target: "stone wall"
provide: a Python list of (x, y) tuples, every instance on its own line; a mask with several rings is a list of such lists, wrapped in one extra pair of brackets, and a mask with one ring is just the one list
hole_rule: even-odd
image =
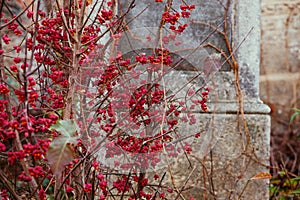
[[(293, 160), (298, 162), (295, 166), (299, 166), (299, 160), (290, 156), (295, 152), (300, 152), (299, 144), (294, 143), (296, 133), (299, 134), (296, 121), (290, 125), (289, 120), (292, 113), (291, 107), (300, 107), (300, 92), (299, 88), (300, 72), (300, 41), (299, 37), (300, 31), (300, 0), (262, 0), (261, 3), (262, 16), (261, 21), (261, 62), (260, 93), (261, 99), (271, 107), (272, 111), (272, 152), (271, 164), (276, 165), (283, 162), (279, 160), (286, 160), (285, 164), (287, 168), (295, 172), (300, 171), (298, 167), (292, 169), (293, 162), (287, 160)], [(280, 151), (281, 158), (278, 157)]]
[[(261, 4), (262, 8), (261, 28), (262, 30), (261, 37), (261, 97), (271, 103), (279, 103), (283, 105), (292, 103), (296, 103), (297, 96), (294, 96), (293, 89), (295, 89), (297, 81), (296, 81), (299, 77), (300, 53), (300, 42), (299, 38), (300, 28), (300, 0), (263, 0)], [(267, 90), (267, 82), (269, 82), (269, 87)], [(278, 113), (283, 111), (277, 110)]]

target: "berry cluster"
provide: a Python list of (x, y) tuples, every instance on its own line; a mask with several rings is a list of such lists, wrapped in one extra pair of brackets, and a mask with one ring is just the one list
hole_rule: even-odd
[[(180, 5), (180, 12), (170, 8), (162, 14), (163, 25), (170, 29), (171, 34), (162, 37), (163, 47), (154, 49), (153, 54), (138, 53), (131, 59), (118, 52), (108, 52), (107, 44), (102, 44), (99, 40), (103, 38), (105, 31), (111, 34), (109, 38), (117, 46), (122, 34), (123, 19), (114, 13), (115, 1), (102, 1), (100, 8), (91, 8), (96, 13), (95, 19), (81, 10), (91, 6), (93, 1), (70, 1), (68, 7), (55, 6), (53, 11), (49, 14), (42, 10), (35, 10), (39, 5), (29, 6), (23, 14), (27, 21), (23, 23), (16, 15), (5, 16), (1, 14), (1, 23), (6, 24), (5, 30), (1, 36), (2, 44), (0, 51), (1, 63), (0, 74), (0, 148), (1, 164), (16, 169), (8, 174), (16, 188), (17, 195), (33, 192), (27, 198), (43, 199), (77, 198), (85, 196), (94, 195), (103, 200), (115, 195), (126, 195), (130, 199), (167, 199), (168, 195), (173, 193), (172, 186), (161, 184), (163, 176), (157, 174), (149, 178), (143, 172), (149, 168), (155, 169), (161, 161), (162, 151), (169, 158), (175, 158), (182, 152), (187, 155), (193, 153), (191, 144), (185, 141), (181, 142), (181, 135), (177, 128), (183, 124), (191, 125), (197, 122), (192, 110), (199, 105), (203, 111), (207, 111), (207, 100), (210, 89), (206, 87), (198, 99), (192, 98), (192, 105), (188, 108), (186, 103), (171, 97), (164, 86), (151, 77), (163, 77), (173, 64), (171, 53), (164, 45), (176, 40), (176, 35), (181, 34), (189, 25), (181, 22), (189, 18), (195, 5)], [(125, 162), (114, 159), (114, 169), (107, 169), (93, 156), (100, 144), (106, 151), (105, 159), (117, 158), (125, 154), (130, 158)], [(68, 135), (69, 126), (53, 130), (59, 122), (72, 118), (81, 129), (74, 133), (77, 143), (73, 143), (73, 135)], [(51, 165), (49, 156), (63, 157), (64, 153), (74, 159), (59, 171)], [(0, 196), (5, 199), (9, 199), (13, 192), (0, 188)], [(62, 143), (63, 148), (54, 149), (54, 154), (49, 154), (56, 146), (50, 145)], [(117, 169), (128, 170), (129, 174), (119, 174)], [(148, 73), (148, 79), (142, 79), (143, 73)], [(190, 90), (187, 96), (191, 97), (196, 93)], [(104, 53), (98, 54), (97, 49), (103, 49)], [(201, 133), (196, 133), (194, 137), (199, 138)], [(152, 184), (153, 178), (158, 184)], [(162, 0), (154, 0), (162, 4)], [(63, 183), (55, 188), (57, 183)], [(90, 87), (95, 90), (89, 92)], [(55, 180), (58, 176), (62, 180)]]
[[(182, 25), (179, 21), (180, 18), (190, 18), (190, 13), (194, 8), (195, 10), (195, 5), (193, 4), (189, 5), (183, 4), (179, 6), (181, 7), (180, 8), (181, 12), (175, 12), (165, 11), (162, 15), (162, 17), (164, 24), (170, 24), (169, 29), (171, 29), (174, 33), (178, 34), (182, 33), (187, 27), (189, 25), (185, 23)], [(179, 24), (176, 28), (175, 24)]]

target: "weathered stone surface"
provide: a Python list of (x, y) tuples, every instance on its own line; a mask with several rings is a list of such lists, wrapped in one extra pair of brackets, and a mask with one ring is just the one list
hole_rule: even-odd
[[(227, 52), (225, 42), (220, 34), (217, 31), (208, 38), (206, 37), (210, 34), (217, 28), (221, 31), (223, 31), (224, 15), (226, 3), (226, 0), (198, 1), (187, 0), (189, 1), (184, 1), (188, 4), (195, 4), (195, 9), (191, 13), (191, 18), (187, 20), (182, 18), (178, 21), (182, 24), (188, 23), (189, 25), (183, 34), (185, 35), (184, 38), (188, 38), (192, 41), (191, 45), (196, 46), (202, 44), (212, 44)], [(161, 20), (161, 16), (165, 9), (162, 3), (157, 3), (146, 1), (138, 1), (135, 6), (127, 16), (126, 19), (128, 23), (128, 27), (133, 30), (136, 29), (148, 27), (160, 27)], [(130, 1), (126, 1), (122, 0), (121, 3), (121, 12), (125, 12), (130, 5)], [(182, 1), (173, 1), (173, 6), (176, 11), (180, 11), (179, 7)], [(230, 70), (229, 66), (225, 65), (222, 70), (228, 71)], [(231, 26), (230, 17), (227, 18), (227, 19), (229, 30)], [(209, 48), (205, 49), (210, 53), (216, 52)], [(229, 31), (229, 39), (231, 36), (231, 31)], [(231, 6), (229, 9), (229, 14), (231, 11)]]
[[(264, 166), (269, 164), (269, 151), (270, 135), (265, 133), (270, 131), (270, 117), (267, 115), (259, 115), (254, 114), (246, 115), (247, 124), (249, 129), (251, 151), (247, 150), (247, 138), (243, 129), (239, 133), (237, 116), (233, 114), (215, 114), (213, 116), (215, 125), (211, 126), (209, 130), (193, 142), (193, 151), (189, 156), (182, 155), (174, 161), (170, 163), (171, 168), (163, 170), (169, 172), (167, 176), (169, 181), (171, 173), (177, 190), (185, 188), (183, 195), (185, 198), (192, 197), (196, 199), (204, 199), (205, 195), (209, 199), (247, 199), (255, 200), (268, 199), (268, 180), (251, 180), (252, 177), (261, 172), (267, 172), (268, 168)], [(206, 122), (212, 120), (212, 115), (208, 114), (200, 114), (196, 116), (200, 122), (194, 126), (190, 126), (187, 132), (192, 133), (200, 127), (206, 125)], [(164, 183), (172, 187), (172, 182)], [(242, 123), (242, 119), (239, 117), (239, 123)]]
[[(235, 78), (232, 71), (228, 68), (222, 72), (217, 72), (211, 77), (209, 85), (214, 89), (210, 95), (209, 112), (205, 114), (195, 111), (195, 115), (199, 119), (197, 124), (193, 126), (181, 127), (187, 134), (191, 134), (208, 124), (210, 128), (200, 138), (200, 143), (193, 143), (196, 154), (188, 156), (189, 160), (184, 156), (172, 163), (174, 183), (179, 190), (183, 189), (185, 198), (192, 196), (196, 199), (202, 199), (206, 197), (210, 199), (268, 199), (268, 180), (251, 180), (252, 177), (261, 172), (268, 171), (266, 167), (269, 163), (270, 137), (270, 118), (267, 114), (271, 110), (259, 100), (259, 74), (260, 52), (260, 0), (251, 1), (241, 0), (230, 6), (230, 13), (227, 19), (231, 27), (229, 35), (232, 40), (233, 48), (238, 48), (235, 53), (239, 66), (240, 83), (244, 97), (245, 120), (247, 125), (245, 129), (241, 115), (236, 115), (238, 108), (235, 83)], [(130, 28), (145, 27), (157, 27), (160, 23), (160, 15), (164, 8), (161, 4), (153, 4), (146, 0), (140, 0), (127, 19)], [(196, 4), (197, 10), (193, 14), (193, 21), (210, 23), (214, 26), (218, 26), (224, 19), (223, 15), (227, 0), (216, 0), (214, 1), (188, 1)], [(191, 45), (199, 44), (212, 29), (207, 29), (207, 25), (201, 28), (199, 22), (188, 27), (187, 34), (191, 41)], [(221, 34), (215, 34), (207, 41), (214, 44), (227, 52)], [(128, 1), (121, 1), (123, 12), (128, 6)], [(180, 76), (186, 76), (188, 72), (183, 72)], [(251, 139), (247, 145), (247, 135)], [(194, 60), (185, 59), (193, 64)], [(215, 119), (214, 123), (208, 120)], [(207, 49), (208, 54), (213, 53)], [(175, 8), (180, 5), (175, 3)]]

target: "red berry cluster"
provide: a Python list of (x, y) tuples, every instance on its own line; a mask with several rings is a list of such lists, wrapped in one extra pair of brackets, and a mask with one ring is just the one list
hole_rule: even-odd
[[(162, 18), (164, 23), (169, 23), (170, 25), (169, 27), (174, 33), (179, 34), (181, 33), (187, 28), (188, 24), (183, 24), (183, 25), (178, 22), (181, 17), (184, 18), (190, 18), (190, 13), (195, 7), (195, 5), (194, 4), (190, 5), (182, 4), (180, 7), (181, 12), (174, 12), (166, 11), (162, 14)], [(180, 24), (176, 27), (175, 25), (176, 23)]]
[[(67, 98), (74, 84), (76, 94), (82, 91), (83, 99), (74, 99), (75, 106), (83, 101), (80, 111), (74, 109), (68, 119), (79, 113), (83, 115), (88, 111), (81, 111), (92, 106), (97, 107), (94, 116), (87, 117), (83, 116), (78, 124), (82, 129), (87, 130), (87, 134), (94, 143), (99, 142), (97, 137), (107, 138), (105, 145), (108, 159), (126, 154), (134, 158), (135, 163), (130, 160), (125, 164), (116, 159), (114, 165), (122, 169), (131, 170), (132, 174), (126, 175), (115, 174), (106, 169), (89, 154), (93, 146), (84, 146), (83, 141), (85, 135), (79, 133), (82, 137), (75, 146), (67, 146), (76, 159), (66, 166), (62, 174), (63, 184), (58, 194), (63, 193), (68, 198), (80, 192), (87, 196), (96, 192), (100, 199), (106, 199), (113, 191), (128, 195), (130, 199), (154, 199), (152, 194), (146, 192), (145, 188), (150, 185), (150, 180), (140, 173), (140, 169), (155, 168), (161, 160), (160, 153), (165, 150), (168, 157), (176, 157), (182, 151), (188, 154), (192, 153), (191, 145), (187, 142), (183, 142), (181, 148), (169, 142), (180, 138), (177, 129), (181, 122), (191, 124), (197, 123), (192, 113), (187, 112), (190, 108), (186, 108), (175, 100), (168, 102), (167, 92), (161, 85), (154, 81), (141, 80), (138, 84), (131, 82), (131, 78), (138, 82), (141, 72), (135, 69), (137, 65), (141, 66), (147, 74), (163, 75), (162, 66), (172, 66), (171, 52), (164, 47), (155, 49), (153, 55), (139, 54), (133, 59), (123, 58), (121, 51), (114, 58), (108, 59), (102, 58), (93, 69), (87, 69), (85, 74), (81, 71), (84, 67), (94, 61), (93, 54), (99, 46), (107, 48), (99, 43), (104, 28), (111, 28), (111, 39), (116, 43), (122, 35), (119, 31), (119, 27), (112, 28), (120, 22), (112, 8), (116, 1), (104, 2), (105, 6), (100, 9), (94, 20), (84, 15), (82, 21), (78, 21), (81, 9), (91, 5), (92, 1), (84, 1), (80, 0), (65, 8), (58, 8), (49, 15), (41, 10), (34, 10), (32, 6), (23, 14), (30, 22), (28, 27), (20, 23), (16, 16), (6, 17), (1, 16), (2, 23), (7, 23), (6, 29), (1, 39), (5, 48), (0, 49), (0, 56), (9, 61), (4, 71), (1, 71), (0, 94), (0, 153), (4, 162), (18, 170), (9, 174), (15, 180), (18, 191), (33, 191), (37, 194), (36, 198), (45, 199), (55, 185), (54, 176), (47, 163), (46, 156), (53, 138), (58, 137), (58, 133), (49, 130), (51, 126), (64, 117), (65, 109), (69, 103)], [(192, 5), (180, 5), (180, 13), (173, 9), (162, 14), (162, 21), (169, 26), (173, 33), (162, 38), (164, 45), (176, 40), (176, 34), (182, 33), (188, 25), (179, 21), (190, 17), (190, 12), (196, 7)], [(203, 111), (207, 110), (206, 102), (208, 97), (209, 89), (201, 93), (201, 100), (194, 101), (194, 105), (200, 105)], [(163, 186), (157, 190), (159, 198), (166, 199), (167, 193), (174, 192), (171, 188)], [(82, 89), (82, 85), (71, 79), (75, 69), (79, 70), (77, 79), (83, 81), (87, 88)], [(78, 163), (87, 176), (78, 178), (76, 168)], [(117, 113), (117, 109), (126, 109), (127, 113), (121, 116)], [(116, 95), (116, 90), (121, 87), (129, 90)], [(37, 188), (29, 188), (28, 182), (40, 184)], [(7, 190), (1, 190), (0, 196), (4, 199), (7, 195)], [(128, 75), (132, 75), (128, 83), (121, 77)], [(14, 38), (20, 38), (20, 44), (14, 44)], [(87, 91), (90, 86), (96, 88), (96, 92)], [(139, 189), (136, 194), (131, 194), (136, 185)], [(115, 101), (121, 99), (129, 99), (126, 103)], [(155, 174), (154, 179), (159, 181), (160, 176)], [(163, 108), (163, 114), (156, 108)], [(80, 162), (84, 159), (88, 162)], [(111, 181), (111, 177), (116, 178)], [(11, 56), (12, 51), (15, 55)]]
[(178, 21), (180, 17), (180, 13), (178, 12), (171, 13), (167, 11), (162, 14), (162, 19), (163, 19), (165, 23), (169, 23), (173, 25), (175, 25), (177, 21)]
[(42, 166), (36, 165), (38, 166), (32, 167), (34, 168), (30, 167), (28, 168), (29, 174), (33, 177), (37, 178), (42, 177), (44, 177), (45, 174), (43, 170)]
[[(170, 54), (170, 53), (167, 49), (163, 48), (156, 48), (155, 50), (155, 54), (153, 55), (148, 55), (148, 56), (144, 53), (140, 53), (140, 54), (136, 56), (136, 62), (142, 64), (142, 65), (149, 64), (150, 64), (147, 68), (149, 72), (152, 71), (152, 72), (156, 72), (160, 70), (161, 68), (161, 64), (163, 64), (165, 66), (169, 66), (172, 64), (172, 60)], [(167, 39), (168, 38), (163, 39), (166, 41)]]

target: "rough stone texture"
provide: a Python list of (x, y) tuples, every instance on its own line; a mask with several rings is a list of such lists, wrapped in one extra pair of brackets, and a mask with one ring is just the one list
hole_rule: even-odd
[[(260, 40), (260, 26), (259, 28), (260, 20), (260, 9), (259, 0), (251, 1), (243, 0), (245, 1), (240, 1), (236, 4), (234, 16), (235, 22), (234, 47), (242, 43), (237, 52), (238, 61), (240, 69), (241, 86), (244, 90), (246, 95), (252, 98), (256, 98), (258, 101), (259, 95), (259, 66), (260, 52), (259, 48)], [(243, 40), (246, 38), (245, 42)]]
[[(226, 5), (227, 0), (196, 1), (187, 0), (186, 3), (189, 4), (195, 4), (195, 9), (191, 13), (191, 19), (186, 20), (181, 18), (180, 20), (180, 24), (189, 23), (189, 25), (184, 33), (185, 38), (189, 38), (192, 40), (191, 44), (194, 48), (197, 45), (210, 43), (216, 45), (221, 49), (226, 52), (225, 42), (222, 38), (218, 33), (213, 34), (207, 39), (206, 37), (211, 33), (218, 27), (222, 32), (223, 28), (222, 24), (224, 20), (223, 13), (224, 15), (224, 9)], [(127, 16), (127, 20), (131, 22), (128, 24), (129, 28), (133, 29), (148, 27), (159, 27), (160, 25), (161, 14), (163, 13), (164, 7), (162, 3), (150, 3), (147, 1), (142, 0), (137, 2), (135, 6)], [(122, 0), (120, 8), (124, 12), (126, 11), (131, 1)], [(181, 1), (173, 1), (173, 7), (179, 11), (179, 6), (181, 3)], [(231, 69), (226, 64), (222, 69), (227, 71)], [(205, 49), (210, 53), (216, 52), (210, 48)], [(231, 24), (230, 22), (231, 18), (229, 17), (227, 18), (229, 29)], [(229, 31), (229, 37), (231, 37), (231, 31)], [(203, 24), (204, 21), (207, 24)], [(210, 26), (206, 25), (208, 24), (212, 25)]]
[[(247, 123), (251, 137), (250, 144), (254, 151), (249, 153), (249, 157), (243, 154), (247, 142), (245, 135), (241, 134), (237, 131), (238, 123), (237, 116), (233, 114), (213, 114), (215, 124), (212, 129), (201, 135), (199, 139), (194, 139), (193, 146), (193, 151), (189, 156), (182, 155), (174, 161), (170, 163), (172, 175), (176, 186), (179, 190), (185, 185), (185, 190), (183, 193), (185, 198), (192, 197), (196, 199), (204, 199), (205, 196), (208, 199), (246, 199), (257, 200), (268, 199), (269, 191), (268, 184), (268, 180), (251, 180), (251, 178), (260, 172), (268, 172), (267, 168), (257, 162), (268, 165), (270, 147), (266, 145), (270, 143), (270, 135), (265, 133), (270, 131), (270, 117), (267, 115), (250, 114), (246, 116)], [(212, 122), (212, 115), (208, 114), (198, 114), (197, 118), (201, 123), (189, 127), (186, 131), (191, 134), (200, 127), (205, 126), (207, 121)], [(163, 184), (172, 186), (170, 181)], [(162, 171), (168, 171), (166, 168)], [(242, 123), (241, 117), (239, 122)], [(169, 179), (170, 173), (167, 174)]]
[[(233, 73), (228, 68), (221, 72), (213, 74), (210, 84), (212, 87), (216, 88), (211, 95), (208, 114), (196, 114), (199, 121), (196, 127), (188, 127), (192, 130), (186, 132), (190, 133), (204, 126), (208, 118), (216, 117), (216, 124), (209, 124), (210, 128), (206, 135), (214, 133), (216, 136), (210, 139), (199, 137), (203, 139), (201, 144), (194, 143), (197, 152), (196, 156), (190, 156), (191, 166), (196, 166), (195, 171), (191, 174), (192, 169), (185, 157), (179, 158), (176, 163), (172, 165), (174, 173), (175, 182), (178, 188), (182, 187), (190, 174), (190, 179), (186, 185), (189, 189), (184, 192), (185, 198), (193, 195), (195, 199), (202, 199), (206, 196), (209, 199), (268, 199), (268, 180), (250, 180), (254, 175), (268, 170), (265, 166), (269, 164), (270, 136), (270, 119), (268, 114), (270, 110), (267, 106), (263, 104), (259, 97), (259, 75), (260, 53), (260, 1), (240, 0), (230, 7), (230, 16), (227, 18), (232, 26), (231, 29), (233, 48), (239, 47), (236, 54), (240, 69), (240, 83), (243, 91), (245, 103), (245, 118), (249, 131), (250, 143), (248, 147), (246, 144), (246, 131), (243, 127), (243, 120), (236, 115), (238, 108), (235, 89)], [(130, 21), (130, 27), (151, 27), (159, 26), (159, 20), (160, 16), (152, 13), (161, 13), (163, 7), (158, 4), (153, 5), (146, 0), (141, 0), (136, 5), (131, 16), (129, 15), (127, 20)], [(227, 0), (216, 0), (214, 1), (197, 1), (196, 6), (202, 8), (194, 13), (195, 20), (212, 22), (215, 27), (223, 20), (222, 13)], [(201, 34), (196, 31), (200, 30), (195, 26), (191, 26), (187, 33), (189, 37), (194, 43), (190, 43), (193, 47), (202, 41), (206, 33)], [(215, 34), (205, 42), (213, 43), (224, 49), (224, 42), (219, 34)], [(127, 7), (127, 1), (121, 1), (123, 4), (123, 9)], [(211, 140), (213, 145), (208, 149), (210, 142)], [(134, 21), (130, 20), (140, 14)], [(216, 7), (210, 7), (214, 5), (219, 5)], [(206, 50), (209, 54), (213, 52)]]
[[(213, 181), (216, 197), (218, 199), (238, 199), (239, 195), (243, 199), (268, 199), (268, 181), (255, 180), (249, 181), (249, 184), (243, 194), (241, 195), (247, 181), (256, 174), (261, 171), (268, 171), (265, 167), (259, 166), (257, 163), (241, 154), (245, 147), (242, 141), (246, 142), (242, 135), (239, 134), (236, 129), (237, 125), (237, 119), (236, 115), (223, 115), (217, 117), (220, 118), (224, 117), (225, 122), (217, 137), (217, 142), (212, 151), (211, 157), (207, 156), (207, 174), (205, 175), (200, 167), (199, 172), (200, 176), (198, 177), (201, 181), (206, 175), (208, 179), (212, 178), (212, 182), (208, 183), (205, 187), (212, 189), (212, 183)], [(270, 142), (269, 135), (264, 133), (270, 130), (269, 129), (270, 120), (268, 116), (247, 115), (246, 117), (251, 136), (251, 143), (258, 158), (266, 164), (268, 164), (269, 154), (269, 148), (265, 146)], [(203, 183), (194, 189), (194, 194), (197, 194), (196, 199), (201, 199), (204, 191), (201, 192), (201, 185), (204, 189), (204, 184)], [(207, 195), (212, 199), (213, 199), (213, 195)]]

